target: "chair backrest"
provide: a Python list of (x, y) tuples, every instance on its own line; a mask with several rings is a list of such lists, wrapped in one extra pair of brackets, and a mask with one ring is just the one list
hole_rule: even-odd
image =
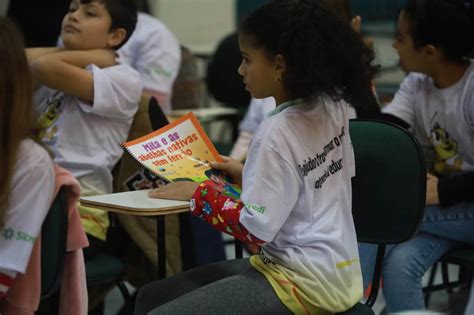
[(395, 244), (408, 240), (417, 230), (423, 217), (425, 202), (426, 178), (426, 172), (422, 150), (414, 137), (404, 129), (396, 125), (384, 122), (363, 120), (350, 120), (350, 134), (354, 150), (356, 163), (356, 175), (353, 179), (352, 185), (353, 191), (353, 213), (358, 239), (361, 242), (381, 244)]
[(66, 252), (67, 229), (68, 221), (66, 206), (66, 198), (63, 188), (58, 193), (53, 202), (43, 223), (41, 233), (41, 299), (47, 298), (53, 294), (58, 290)]
[(157, 98), (151, 97), (150, 98), (148, 102), (148, 113), (151, 125), (152, 130), (156, 130), (161, 128), (165, 126), (169, 123), (168, 119), (164, 113), (160, 105), (156, 99)]
[[(159, 178), (148, 170), (143, 168), (130, 154), (124, 153), (119, 163), (114, 167), (113, 174), (113, 182), (114, 192), (119, 192), (154, 188)], [(168, 120), (161, 108), (158, 102), (154, 97), (145, 94), (142, 95), (138, 110), (134, 117), (133, 122), (128, 135), (128, 141), (141, 137), (168, 124)]]

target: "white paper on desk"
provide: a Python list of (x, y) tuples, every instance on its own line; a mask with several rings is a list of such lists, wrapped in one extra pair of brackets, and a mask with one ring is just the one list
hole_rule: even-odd
[(138, 190), (136, 191), (132, 191), (85, 197), (80, 198), (81, 203), (85, 202), (89, 206), (97, 205), (95, 206), (108, 207), (125, 210), (146, 211), (153, 211), (177, 209), (189, 207), (189, 201), (184, 201), (163, 199), (149, 198), (147, 194), (149, 190)]

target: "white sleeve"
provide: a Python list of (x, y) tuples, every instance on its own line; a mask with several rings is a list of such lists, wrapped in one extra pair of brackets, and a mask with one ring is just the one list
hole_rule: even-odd
[(414, 126), (415, 122), (415, 117), (416, 95), (419, 89), (421, 84), (420, 75), (411, 73), (405, 78), (401, 84), (399, 89), (396, 93), (392, 101), (386, 106), (382, 110), (383, 113), (391, 114), (401, 119), (407, 123), (411, 126)]
[(179, 70), (181, 59), (181, 53), (179, 43), (166, 37), (164, 33), (153, 32), (149, 38), (138, 49), (135, 65), (135, 69), (141, 74), (143, 80), (144, 88), (148, 91), (155, 92), (159, 92), (167, 94), (171, 94), (173, 85)]
[(79, 102), (79, 106), (86, 112), (114, 119), (128, 119), (134, 116), (138, 106), (142, 92), (142, 84), (138, 72), (129, 66), (123, 65), (111, 66), (113, 67), (100, 68), (94, 65), (91, 65), (87, 68), (92, 70), (94, 85), (94, 100), (92, 106), (88, 103)]
[[(299, 194), (299, 188), (301, 184), (298, 179), (299, 178), (287, 161), (283, 160), (278, 153), (271, 149), (268, 145), (260, 144), (258, 148), (252, 148), (248, 158), (252, 163), (245, 166), (246, 169), (244, 174), (243, 191), (241, 199), (244, 204), (240, 216), (240, 221), (248, 230), (252, 234), (264, 241), (272, 241), (287, 219), (290, 213), (296, 204)], [(252, 174), (247, 179), (247, 174)], [(255, 153), (255, 157), (251, 156)]]
[(269, 98), (259, 99), (252, 98), (244, 118), (243, 119), (239, 126), (239, 130), (248, 132), (255, 133), (258, 128), (260, 124), (265, 118), (270, 111), (275, 107), (275, 101), (273, 97), (267, 97)]
[(24, 273), (26, 269), (33, 246), (40, 232), (42, 224), (51, 204), (55, 181), (55, 176), (53, 167), (53, 163), (47, 153), (43, 152), (44, 154), (39, 155), (37, 161), (26, 166), (21, 165), (15, 169), (12, 184), (12, 192), (10, 200), (10, 205), (7, 211), (5, 225), (1, 231), (0, 244), (0, 268), (10, 270), (15, 272)]

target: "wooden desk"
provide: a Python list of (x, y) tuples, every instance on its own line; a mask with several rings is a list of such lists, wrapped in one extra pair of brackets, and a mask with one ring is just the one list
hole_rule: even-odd
[(131, 215), (145, 216), (156, 219), (157, 225), (157, 243), (158, 265), (158, 277), (161, 279), (166, 277), (166, 255), (165, 232), (165, 225), (164, 216), (170, 214), (176, 214), (189, 211), (189, 202), (183, 201), (149, 198), (147, 195), (148, 190), (141, 190), (137, 191), (133, 191), (94, 196), (82, 197), (80, 200), (81, 205), (89, 207), (97, 208), (108, 211)]

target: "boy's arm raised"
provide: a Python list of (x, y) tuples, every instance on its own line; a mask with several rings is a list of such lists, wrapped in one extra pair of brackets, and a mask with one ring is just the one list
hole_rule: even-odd
[(29, 64), (33, 75), (40, 83), (53, 89), (62, 91), (78, 97), (90, 102), (94, 101), (94, 87), (93, 76), (91, 72), (85, 69), (88, 65), (93, 64), (101, 68), (108, 67), (116, 64), (116, 58), (115, 51), (106, 49), (95, 49), (91, 50), (62, 51), (46, 54), (38, 58)]
[(58, 52), (62, 50), (62, 48), (58, 47), (37, 47), (33, 48), (26, 48), (25, 51), (26, 56), (29, 63), (33, 62), (40, 57), (51, 53)]

